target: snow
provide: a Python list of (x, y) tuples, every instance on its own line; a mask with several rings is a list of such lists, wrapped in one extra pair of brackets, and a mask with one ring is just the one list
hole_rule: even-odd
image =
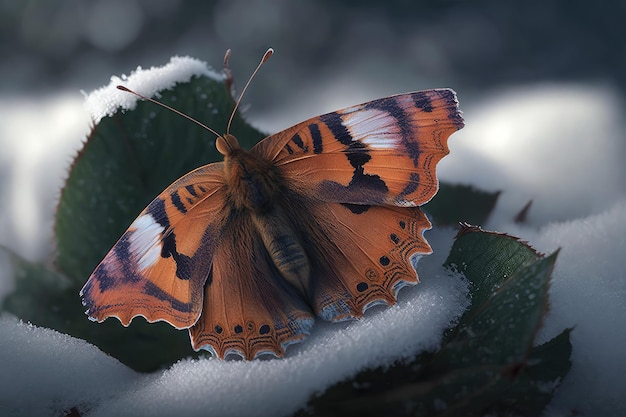
[(551, 221), (562, 221), (604, 211), (626, 194), (626, 167), (622, 159), (626, 154), (623, 125), (624, 106), (615, 90), (603, 85), (550, 84), (540, 84), (504, 90), (484, 98), (481, 102), (471, 106), (464, 105), (463, 93), (457, 91), (467, 126), (452, 137), (450, 144), (451, 154), (442, 160), (439, 166), (440, 179), (473, 184), (485, 190), (504, 190), (499, 199), (499, 208), (486, 226), (494, 229), (505, 223), (532, 198), (533, 202), (528, 221), (534, 225), (543, 225)]
[(624, 399), (626, 365), (624, 361), (626, 349), (626, 334), (624, 323), (626, 315), (626, 282), (624, 270), (624, 256), (626, 252), (626, 200), (622, 200), (602, 213), (572, 221), (550, 224), (537, 231), (525, 229), (516, 230), (511, 226), (512, 233), (530, 241), (537, 250), (546, 252), (561, 248), (550, 291), (551, 302), (550, 313), (539, 336), (539, 342), (546, 341), (557, 335), (564, 327), (574, 327), (571, 337), (574, 348), (572, 354), (572, 366), (552, 404), (553, 409), (566, 409), (573, 405), (585, 415), (626, 415), (626, 403)]
[(14, 416), (32, 416), (61, 415), (62, 410), (68, 412), (73, 406), (89, 407), (107, 400), (115, 393), (125, 389), (138, 375), (114, 359), (103, 354), (99, 349), (81, 340), (44, 328), (40, 328), (20, 322), (5, 313), (0, 319), (0, 370), (0, 415), (7, 417)]
[(135, 95), (116, 89), (119, 84), (148, 97), (153, 97), (160, 91), (172, 88), (176, 83), (189, 81), (194, 76), (206, 76), (220, 80), (224, 77), (208, 67), (206, 63), (194, 58), (176, 56), (171, 58), (169, 63), (160, 67), (152, 67), (146, 70), (139, 67), (129, 76), (112, 76), (109, 84), (86, 95), (86, 107), (96, 123), (103, 117), (114, 114), (119, 108), (130, 110), (134, 109), (138, 99)]
[[(0, 203), (0, 244), (11, 248), (27, 259), (35, 260), (44, 258), (49, 252), (52, 239), (52, 213), (67, 171), (75, 154), (89, 131), (89, 118), (84, 109), (84, 101), (79, 94), (57, 93), (41, 97), (5, 96), (0, 98)], [(10, 286), (5, 279), (0, 262), (0, 299), (7, 291)]]
[[(557, 84), (515, 87), (474, 101), (458, 92), (467, 127), (450, 138), (451, 154), (440, 163), (439, 177), (489, 190), (505, 189), (493, 216), (484, 227), (518, 235), (546, 254), (561, 248), (550, 291), (551, 309), (537, 342), (547, 341), (566, 327), (572, 327), (573, 366), (547, 411), (547, 416), (569, 415), (571, 410), (594, 416), (626, 414), (624, 375), (626, 340), (622, 318), (626, 317), (626, 284), (623, 269), (626, 246), (626, 169), (620, 160), (624, 153), (622, 114), (625, 110), (610, 86)], [(437, 347), (443, 330), (467, 307), (467, 282), (440, 268), (452, 241), (453, 229), (437, 228), (425, 233), (436, 251), (419, 262), (420, 285), (400, 291), (399, 304), (390, 308), (375, 307), (361, 321), (337, 324), (317, 323), (310, 338), (290, 350), (284, 360), (252, 361), (183, 360), (160, 372), (137, 374), (88, 343), (54, 331), (25, 324), (6, 314), (0, 317), (0, 416), (59, 415), (75, 406), (89, 416), (160, 415), (287, 416), (306, 404), (309, 397), (365, 368), (387, 364)], [(41, 111), (67, 105), (81, 116), (63, 117), (63, 123), (74, 122), (72, 129), (51, 118), (45, 126), (37, 123), (3, 124), (0, 139), (26, 133), (26, 137), (53, 137), (43, 145), (39, 143), (35, 155), (50, 155), (47, 148), (61, 148), (67, 157), (48, 157), (62, 163), (39, 166), (20, 157), (20, 149), (3, 146), (17, 156), (8, 167), (7, 179), (16, 180), (27, 174), (30, 181), (10, 189), (0, 187), (0, 202), (11, 203), (21, 200), (26, 219), (9, 210), (0, 214), (0, 224), (5, 225), (0, 241), (20, 253), (38, 257), (51, 234), (32, 233), (33, 223), (41, 230), (51, 221), (54, 204), (47, 204), (49, 212), (42, 214), (31, 206), (50, 200), (35, 193), (46, 180), (53, 190), (62, 183), (63, 171), (79, 140), (71, 144), (54, 132), (65, 129), (75, 135), (88, 129), (84, 114), (77, 110), (75, 100), (62, 96), (36, 101)], [(120, 105), (130, 110), (136, 99), (114, 88), (120, 83), (149, 96), (199, 72), (216, 75), (198, 60), (175, 57), (164, 69), (139, 70), (122, 80), (113, 78), (110, 85), (89, 95), (88, 109), (96, 120)], [(11, 107), (12, 101), (0, 100), (0, 118), (7, 122), (23, 117), (26, 106)], [(519, 226), (510, 220), (529, 199), (534, 199), (527, 225)], [(11, 289), (5, 260), (0, 260), (0, 297)]]

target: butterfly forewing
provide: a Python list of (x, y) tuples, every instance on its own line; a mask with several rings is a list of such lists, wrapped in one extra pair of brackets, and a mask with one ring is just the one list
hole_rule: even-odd
[(203, 287), (211, 269), (213, 253), (219, 241), (224, 219), (225, 198), (222, 163), (217, 163), (200, 168), (179, 179), (156, 198), (139, 216), (97, 267), (81, 291), (88, 315), (99, 322), (109, 317), (116, 317), (126, 326), (135, 316), (143, 316), (150, 322), (164, 320), (178, 328), (187, 328), (194, 324), (199, 317), (202, 307)]
[(251, 152), (273, 159), (285, 177), (289, 178), (291, 187), (313, 198), (324, 201), (356, 204), (379, 205), (418, 206), (428, 201), (436, 192), (438, 185), (435, 169), (438, 161), (448, 153), (447, 140), (450, 134), (463, 127), (455, 93), (448, 89), (438, 89), (398, 95), (351, 107), (314, 118), (296, 125), (259, 143)]

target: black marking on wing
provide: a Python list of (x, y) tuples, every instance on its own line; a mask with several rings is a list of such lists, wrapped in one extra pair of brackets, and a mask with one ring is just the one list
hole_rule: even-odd
[(176, 244), (176, 234), (171, 230), (162, 240), (162, 244), (161, 257), (166, 258), (172, 256), (176, 264), (176, 277), (183, 280), (189, 280), (192, 276), (192, 259), (188, 256), (177, 251)]
[(353, 138), (346, 127), (343, 124), (340, 113), (333, 112), (320, 116), (321, 121), (329, 128), (337, 140), (344, 145), (349, 146), (354, 142)]
[(440, 92), (440, 93), (446, 103), (448, 110), (448, 116), (454, 123), (456, 128), (460, 129), (464, 127), (464, 121), (458, 108), (458, 104), (455, 93), (450, 90), (444, 90)]
[(346, 203), (341, 203), (341, 205), (345, 207), (349, 210), (354, 214), (361, 214), (367, 212), (371, 206), (367, 205), (363, 205)]
[[(122, 277), (125, 282), (137, 282), (142, 279), (140, 275), (136, 273), (136, 269), (133, 263), (133, 258), (130, 252), (130, 244), (129, 237), (132, 232), (125, 232), (113, 249), (116, 259), (122, 267)], [(108, 282), (109, 286), (113, 284), (113, 282)]]
[[(342, 123), (341, 115), (337, 113), (330, 113), (325, 115), (321, 116), (321, 120), (325, 123), (338, 140), (348, 148), (344, 152), (349, 162), (354, 169), (353, 175), (348, 185), (344, 186), (334, 181), (329, 180), (325, 180), (319, 185), (322, 192), (332, 195), (340, 202), (353, 201), (367, 201), (373, 203), (382, 203), (387, 192), (388, 188), (384, 181), (377, 175), (364, 173), (364, 165), (372, 159), (367, 146), (360, 141), (354, 141), (348, 130)], [(346, 206), (352, 211), (356, 207)]]
[(189, 280), (192, 276), (192, 260), (189, 256), (182, 254), (177, 251), (176, 236), (175, 232), (170, 229), (170, 223), (165, 208), (165, 202), (159, 198), (157, 198), (151, 202), (146, 211), (157, 222), (167, 231), (165, 236), (162, 237), (162, 241), (161, 258), (167, 258), (172, 256), (176, 264), (176, 277), (185, 280)]
[[(88, 313), (91, 315), (94, 311), (94, 303), (93, 299), (91, 295), (93, 291), (93, 286), (94, 282), (92, 280), (88, 280), (81, 292), (82, 302), (83, 305), (88, 307)], [(105, 290), (109, 287), (103, 289), (101, 283), (100, 285), (101, 292)]]
[(182, 202), (179, 194), (178, 191), (175, 191), (170, 195), (172, 203), (176, 209), (180, 211), (181, 213), (186, 214), (187, 210), (185, 206)]
[(315, 154), (319, 154), (322, 153), (323, 149), (322, 140), (322, 136), (319, 127), (316, 123), (309, 125), (309, 129), (312, 139)]
[(156, 298), (162, 301), (168, 302), (172, 307), (174, 309), (180, 312), (188, 313), (192, 311), (193, 305), (192, 303), (183, 302), (173, 297), (169, 294), (153, 283), (148, 280), (144, 285), (142, 292), (146, 294)]
[[(106, 291), (110, 288), (115, 284), (115, 278), (110, 276), (104, 264), (101, 263), (92, 274), (99, 283), (99, 287), (102, 292)], [(87, 286), (91, 287), (92, 283), (93, 282), (89, 281)]]
[(164, 230), (168, 230), (170, 226), (169, 220), (166, 211), (165, 206), (165, 202), (159, 198), (155, 198), (149, 205), (146, 210), (147, 214), (148, 214), (158, 223), (162, 226)]
[(185, 186), (185, 188), (190, 195), (194, 197), (198, 197), (198, 195), (193, 184)]
[(429, 113), (433, 111), (432, 100), (429, 95), (424, 92), (417, 92), (412, 95), (413, 101), (416, 107), (424, 111)]
[(301, 137), (297, 132), (292, 138), (291, 141), (297, 146), (305, 153), (308, 153), (308, 146), (305, 145)]
[(399, 197), (403, 197), (411, 194), (417, 190), (419, 186), (420, 177), (419, 173), (413, 172), (411, 172), (409, 176), (409, 180), (406, 185), (403, 189), (399, 194)]

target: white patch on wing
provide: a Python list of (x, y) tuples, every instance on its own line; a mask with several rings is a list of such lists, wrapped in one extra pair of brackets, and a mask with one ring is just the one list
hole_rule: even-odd
[(417, 205), (414, 201), (403, 199), (397, 198), (395, 201), (397, 206), (402, 207), (417, 207)]
[(386, 111), (375, 109), (367, 109), (359, 108), (352, 112), (343, 112), (342, 117), (343, 125), (347, 128), (354, 140), (364, 143), (375, 149), (396, 149), (402, 138), (402, 134), (396, 119)]
[(144, 270), (158, 261), (161, 253), (161, 238), (164, 228), (156, 222), (150, 214), (143, 214), (135, 220), (131, 226), (132, 231), (129, 234), (130, 252), (137, 260), (139, 270)]

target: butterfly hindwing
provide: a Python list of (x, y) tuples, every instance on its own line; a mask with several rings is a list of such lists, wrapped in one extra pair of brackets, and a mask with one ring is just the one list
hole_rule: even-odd
[(314, 202), (288, 194), (288, 198), (283, 201), (286, 216), (296, 219), (293, 233), (306, 249), (306, 255), (310, 263), (310, 275), (304, 286), (305, 290), (302, 294), (317, 316), (330, 321), (339, 321), (362, 317), (366, 309), (377, 304), (395, 304), (398, 289), (418, 282), (412, 261), (413, 256), (431, 254), (431, 249), (423, 236), (424, 231), (430, 228), (430, 223), (420, 208), (409, 208), (389, 206), (354, 206), (337, 203)]
[[(405, 286), (417, 284), (418, 280), (412, 261), (413, 256), (430, 254), (432, 250), (423, 236), (423, 232), (430, 227), (430, 223), (420, 208), (403, 208), (379, 206), (373, 206), (357, 212), (341, 204), (329, 204), (320, 208), (320, 213), (329, 222), (320, 222), (320, 229), (328, 236), (332, 245), (322, 260), (327, 271), (337, 271), (335, 279), (313, 279), (313, 298), (316, 312), (324, 319), (334, 321), (361, 317), (366, 309), (377, 304), (395, 305), (398, 291)], [(341, 293), (336, 290), (337, 285), (343, 289)], [(350, 307), (346, 311), (340, 307)]]
[(117, 317), (124, 325), (128, 325), (134, 316), (143, 316), (150, 322), (164, 320), (178, 328), (187, 328), (195, 323), (201, 313), (204, 282), (208, 277), (212, 263), (212, 255), (219, 241), (224, 217), (225, 198), (222, 162), (205, 166), (189, 173), (171, 185), (149, 204), (123, 235), (95, 270), (81, 291), (81, 295), (88, 314), (94, 320), (101, 321), (112, 316)]
[(309, 334), (313, 324), (314, 317), (309, 307), (302, 297), (282, 278), (269, 257), (248, 213), (231, 212), (227, 230), (214, 257), (212, 274), (205, 287), (204, 304), (201, 317), (190, 330), (193, 348), (197, 350), (203, 348), (212, 352), (222, 359), (230, 353), (238, 354), (247, 359), (252, 359), (261, 354), (268, 353), (282, 358), (288, 345), (301, 341)]

